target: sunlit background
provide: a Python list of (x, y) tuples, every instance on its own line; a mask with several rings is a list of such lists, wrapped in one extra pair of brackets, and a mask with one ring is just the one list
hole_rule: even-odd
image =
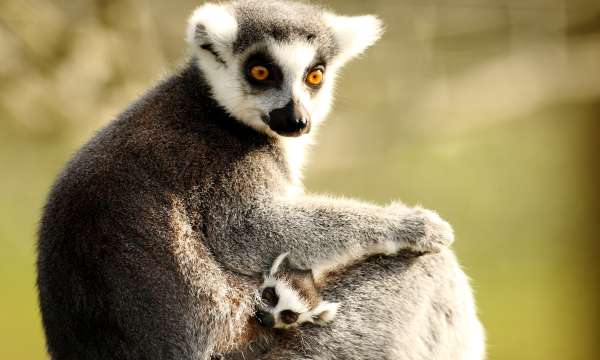
[[(347, 14), (377, 13), (384, 19), (387, 29), (384, 39), (363, 58), (347, 67), (340, 82), (335, 111), (319, 135), (306, 176), (307, 189), (386, 203), (395, 198), (436, 209), (455, 226), (457, 237), (455, 249), (472, 281), (489, 339), (489, 359), (600, 359), (596, 346), (599, 340), (598, 263), (599, 188), (600, 84), (600, 2), (596, 0), (374, 0), (325, 2), (328, 6)], [(77, 148), (132, 100), (185, 59), (184, 23), (197, 1), (87, 0), (0, 0), (0, 359), (42, 359), (46, 358), (35, 289), (34, 259), (36, 226), (47, 191), (58, 171)]]

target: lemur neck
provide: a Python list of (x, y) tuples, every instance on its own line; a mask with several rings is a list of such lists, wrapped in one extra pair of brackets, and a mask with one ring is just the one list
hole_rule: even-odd
[(313, 141), (313, 137), (310, 135), (306, 135), (296, 138), (279, 138), (279, 142), (284, 150), (284, 154), (286, 158), (290, 180), (290, 186), (288, 191), (288, 195), (291, 196), (297, 195), (303, 193), (304, 189), (303, 182), (303, 172), (308, 150)]
[[(236, 131), (237, 135), (244, 138), (243, 142), (248, 141), (256, 146), (255, 142), (265, 144), (276, 144), (281, 148), (281, 153), (285, 158), (284, 164), (289, 180), (287, 195), (292, 196), (302, 193), (304, 191), (303, 187), (302, 176), (306, 155), (309, 147), (313, 142), (314, 134), (308, 134), (295, 138), (278, 136), (274, 133), (268, 134), (264, 133), (227, 113), (225, 107), (218, 105), (219, 103), (210, 90), (211, 87), (210, 82), (205, 73), (202, 69), (197, 58), (192, 58), (189, 64), (190, 70), (199, 81), (199, 86), (203, 87), (200, 92), (210, 97), (212, 107), (209, 103), (205, 107), (205, 111), (210, 110), (212, 116), (218, 117), (217, 121), (221, 123), (220, 125), (232, 125), (230, 121), (238, 123), (234, 126), (246, 129), (242, 131)], [(219, 117), (215, 115), (222, 113)]]
[(292, 196), (303, 192), (302, 175), (307, 149), (312, 142), (313, 134), (308, 134), (295, 138), (288, 138), (275, 135), (275, 133), (267, 134), (252, 126), (246, 122), (237, 119), (231, 115), (225, 115), (225, 107), (220, 105), (214, 94), (210, 89), (215, 86), (210, 84), (210, 80), (202, 68), (201, 63), (197, 57), (192, 57), (188, 65), (197, 77), (204, 89), (202, 92), (209, 96), (213, 104), (214, 112), (223, 111), (222, 121), (227, 121), (232, 119), (239, 124), (236, 126), (246, 127), (248, 130), (241, 133), (249, 137), (268, 138), (265, 143), (272, 143), (273, 140), (282, 150), (282, 154), (285, 158), (286, 162), (285, 164), (289, 179), (289, 184), (287, 194)]

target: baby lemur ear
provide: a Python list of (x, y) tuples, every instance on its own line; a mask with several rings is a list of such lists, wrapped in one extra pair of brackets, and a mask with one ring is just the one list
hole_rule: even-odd
[(289, 253), (289, 251), (278, 256), (273, 263), (269, 273), (272, 276), (276, 274), (281, 271), (285, 271), (289, 270), (292, 266), (288, 257)]
[(226, 5), (207, 3), (197, 8), (188, 20), (187, 35), (186, 37), (187, 41), (192, 47), (194, 51), (207, 51), (215, 56), (217, 61), (224, 62), (224, 58), (233, 45), (236, 40), (238, 33), (238, 24), (232, 10)]
[(270, 276), (270, 272), (264, 271), (263, 273), (262, 271), (262, 276), (263, 280), (265, 280)]
[(341, 65), (362, 53), (379, 39), (383, 33), (383, 24), (381, 20), (375, 16), (371, 15), (359, 16), (341, 16), (329, 13), (324, 13), (324, 19), (329, 28), (332, 30), (338, 47), (338, 53), (334, 60)]
[(340, 303), (332, 303), (325, 301), (323, 301), (313, 310), (312, 315), (313, 322), (318, 325), (322, 326), (334, 319), (336, 315), (340, 305)]

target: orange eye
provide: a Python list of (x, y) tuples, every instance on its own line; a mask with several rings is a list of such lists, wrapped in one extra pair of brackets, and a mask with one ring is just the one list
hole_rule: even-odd
[(266, 67), (258, 65), (253, 67), (250, 70), (250, 75), (255, 79), (259, 81), (263, 81), (267, 79), (269, 76), (269, 71)]
[(306, 80), (307, 84), (311, 85), (312, 86), (317, 86), (321, 84), (323, 80), (324, 75), (322, 69), (316, 69), (312, 71), (307, 75)]

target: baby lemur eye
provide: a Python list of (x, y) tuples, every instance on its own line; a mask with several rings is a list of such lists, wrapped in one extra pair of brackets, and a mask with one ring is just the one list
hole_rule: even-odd
[(269, 287), (264, 289), (261, 296), (263, 303), (268, 306), (273, 307), (277, 305), (278, 301), (278, 297), (273, 287)]
[(294, 323), (298, 320), (299, 316), (299, 314), (290, 310), (285, 310), (280, 313), (280, 317), (282, 322), (289, 325)]

